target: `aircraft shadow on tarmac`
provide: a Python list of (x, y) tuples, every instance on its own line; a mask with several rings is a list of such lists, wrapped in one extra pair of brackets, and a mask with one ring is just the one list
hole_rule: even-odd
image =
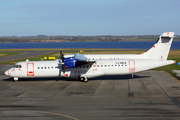
[[(133, 78), (132, 77), (132, 75), (112, 75), (110, 76), (103, 76), (89, 79), (89, 81), (102, 80), (126, 80), (131, 79), (131, 80), (141, 78), (147, 78), (151, 76), (145, 76), (133, 75)], [(62, 81), (81, 81), (78, 79), (73, 79), (64, 77), (58, 78), (60, 77), (57, 77), (53, 78), (21, 78), (17, 81), (47, 81), (51, 80)], [(3, 81), (14, 81), (13, 78), (6, 78), (8, 79), (3, 79)]]

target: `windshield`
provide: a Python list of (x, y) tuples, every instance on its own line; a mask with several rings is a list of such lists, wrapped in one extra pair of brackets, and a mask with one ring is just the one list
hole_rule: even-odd
[(22, 66), (20, 65), (14, 65), (13, 68), (22, 68)]

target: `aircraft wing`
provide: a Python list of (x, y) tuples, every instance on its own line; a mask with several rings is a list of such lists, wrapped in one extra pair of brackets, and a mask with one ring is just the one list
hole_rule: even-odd
[(92, 63), (96, 62), (96, 61), (88, 59), (88, 58), (81, 54), (74, 54), (74, 58), (78, 60), (76, 61), (83, 62)]
[(62, 64), (64, 67), (62, 68), (69, 68), (81, 66), (89, 63), (95, 63), (96, 61), (95, 60), (91, 60), (84, 56), (85, 55), (79, 54), (74, 54), (74, 56), (68, 57), (64, 57), (64, 61), (61, 61), (63, 62), (58, 64)]

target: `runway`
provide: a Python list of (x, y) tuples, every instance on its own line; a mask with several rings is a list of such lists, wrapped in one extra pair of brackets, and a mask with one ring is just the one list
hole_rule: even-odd
[(171, 119), (178, 120), (180, 119), (180, 83), (174, 78), (169, 75), (163, 71), (147, 71), (139, 73), (134, 75), (134, 78), (131, 78), (131, 75), (119, 76), (103, 76), (98, 78), (90, 79), (88, 83), (82, 82), (77, 80), (62, 78), (53, 78), (31, 79), (22, 79), (15, 83), (12, 78), (6, 77), (3, 73), (3, 71), (9, 68), (9, 65), (0, 65), (0, 119), (11, 120), (22, 120), (20, 119), (34, 120), (38, 119), (39, 120), (57, 120), (61, 119), (66, 120), (109, 120), (111, 119), (116, 120), (123, 119), (127, 120), (132, 119), (138, 120), (151, 119), (160, 119), (167, 120)]

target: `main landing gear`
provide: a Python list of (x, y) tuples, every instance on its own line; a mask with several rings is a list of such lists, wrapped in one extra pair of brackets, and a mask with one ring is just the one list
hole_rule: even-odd
[(86, 77), (80, 77), (80, 80), (84, 82), (88, 82), (88, 78)]

